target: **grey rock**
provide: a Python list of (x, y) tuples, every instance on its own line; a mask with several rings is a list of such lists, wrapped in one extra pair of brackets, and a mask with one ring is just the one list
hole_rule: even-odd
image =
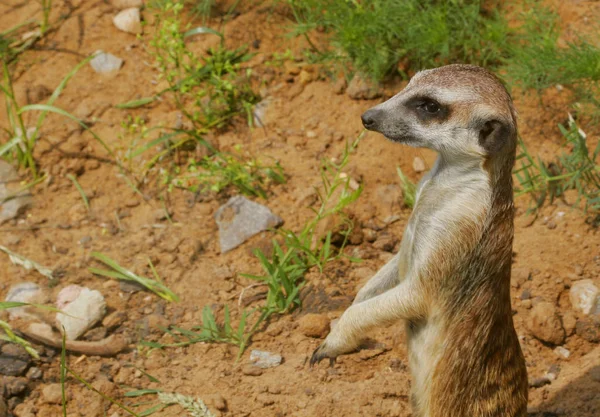
[(31, 193), (27, 190), (23, 190), (18, 174), (14, 167), (10, 164), (0, 159), (0, 202), (2, 202), (0, 206), (0, 225), (6, 221), (14, 218), (23, 212), (32, 204), (33, 200)]
[(120, 290), (126, 293), (133, 293), (145, 290), (144, 286), (136, 282), (132, 281), (119, 281), (119, 286)]
[(112, 73), (117, 71), (122, 67), (123, 60), (109, 53), (106, 53), (102, 51), (96, 51), (94, 58), (89, 62), (95, 72), (102, 74)]
[(255, 366), (259, 368), (264, 369), (275, 367), (280, 365), (282, 361), (282, 357), (278, 354), (274, 354), (270, 352), (257, 350), (252, 350), (250, 356), (250, 362)]
[[(35, 303), (42, 304), (47, 303), (48, 299), (47, 294), (35, 283), (31, 282), (23, 282), (14, 285), (10, 288), (4, 301), (11, 302)], [(8, 310), (10, 320), (19, 317), (24, 318), (36, 318), (36, 316), (30, 313), (27, 306), (22, 307), (15, 307)]]
[(0, 357), (0, 375), (11, 376), (19, 376), (23, 375), (26, 371), (29, 365), (29, 361), (25, 360), (12, 356), (2, 354)]
[(594, 343), (600, 343), (600, 316), (593, 315), (577, 321), (576, 328), (576, 334), (589, 342)]
[(225, 204), (219, 208), (215, 214), (215, 218), (219, 228), (219, 233), (221, 252), (224, 253), (230, 251), (243, 243), (251, 237), (270, 228), (276, 227), (282, 224), (283, 220), (279, 217), (273, 214), (268, 207), (251, 201), (244, 197), (240, 196), (234, 196)]
[(106, 313), (106, 303), (104, 298), (100, 292), (73, 285), (63, 288), (57, 297), (57, 307), (67, 314), (58, 313), (56, 317), (57, 327), (60, 329), (64, 328), (65, 335), (68, 340), (75, 340), (101, 320)]
[(62, 389), (61, 384), (57, 383), (53, 383), (45, 386), (42, 390), (42, 401), (47, 404), (61, 404), (62, 400)]
[(42, 379), (43, 375), (43, 371), (39, 368), (34, 366), (29, 369), (26, 375), (26, 377), (30, 380), (38, 380)]
[(5, 377), (5, 388), (7, 397), (10, 398), (15, 396), (19, 396), (24, 393), (27, 389), (27, 379), (23, 377)]

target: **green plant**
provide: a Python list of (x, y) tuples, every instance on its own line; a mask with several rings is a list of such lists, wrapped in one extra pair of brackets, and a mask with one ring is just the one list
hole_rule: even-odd
[(155, 278), (153, 279), (137, 275), (121, 266), (115, 261), (109, 257), (99, 252), (92, 252), (91, 256), (113, 269), (111, 270), (106, 270), (95, 268), (89, 268), (89, 271), (97, 275), (115, 279), (136, 282), (154, 293), (164, 299), (171, 302), (178, 302), (180, 298), (165, 285), (155, 269), (150, 259), (148, 260), (148, 264)]
[[(392, 70), (401, 59), (408, 59), (411, 69), (437, 66), (445, 62), (469, 62), (482, 65), (498, 64), (503, 55), (504, 45), (509, 34), (508, 25), (499, 13), (493, 12), (486, 16), (481, 13), (481, 1), (475, 0), (436, 1), (398, 0), (338, 1), (334, 0), (287, 0), (297, 21), (293, 34), (305, 36), (319, 54), (325, 54), (345, 64), (350, 62), (353, 69), (367, 75), (377, 82)], [(310, 40), (310, 33), (318, 28), (324, 28), (329, 32), (333, 50), (319, 50)]]
[(556, 198), (562, 198), (567, 190), (576, 190), (578, 196), (573, 205), (578, 205), (583, 201), (584, 211), (600, 212), (600, 166), (596, 162), (600, 152), (600, 143), (591, 153), (587, 145), (587, 135), (577, 125), (570, 114), (567, 127), (559, 125), (560, 130), (564, 137), (568, 152), (563, 152), (554, 162), (546, 163), (539, 157), (533, 159), (524, 142), (520, 140), (521, 153), (517, 157), (518, 162), (515, 175), (520, 185), (515, 191), (517, 196), (526, 194), (531, 196), (533, 204), (530, 210), (534, 211), (540, 208), (548, 198), (551, 202)]
[[(130, 391), (125, 393), (125, 396), (132, 398), (150, 395), (156, 395), (159, 403), (143, 411), (139, 416), (149, 416), (172, 405), (178, 405), (189, 413), (188, 415), (192, 417), (214, 417), (214, 414), (210, 411), (206, 405), (201, 399), (188, 396), (178, 393), (168, 393), (158, 389), (140, 389), (138, 390)], [(145, 402), (135, 406), (146, 405), (149, 403)]]
[(277, 161), (272, 165), (264, 165), (259, 161), (250, 157), (244, 157), (241, 153), (241, 147), (237, 145), (235, 154), (231, 153), (216, 152), (212, 155), (205, 157), (198, 161), (192, 160), (188, 161), (186, 174), (173, 177), (168, 175), (163, 181), (171, 186), (204, 193), (208, 191), (218, 193), (225, 189), (232, 187), (247, 195), (267, 198), (267, 188), (270, 183), (285, 183), (285, 177), (282, 168)]
[(411, 181), (402, 171), (399, 166), (397, 169), (397, 173), (399, 177), (402, 191), (403, 199), (405, 206), (409, 208), (413, 208), (416, 201), (416, 196), (417, 188), (416, 184)]
[[(11, 327), (6, 321), (0, 320), (0, 327), (4, 334), (0, 334), (0, 340), (2, 340), (19, 345), (25, 349), (27, 353), (36, 359), (39, 359), (39, 354), (31, 345), (28, 341), (22, 338), (15, 334)], [(27, 306), (32, 304), (17, 302), (0, 302), (0, 311), (11, 308)]]
[(68, 173), (67, 178), (72, 181), (76, 189), (77, 189), (80, 194), (85, 207), (88, 212), (90, 209), (89, 201), (83, 189), (77, 180), (75, 176), (74, 176)]
[[(252, 107), (260, 98), (252, 89), (250, 82), (251, 70), (241, 67), (251, 56), (244, 47), (232, 50), (225, 47), (222, 34), (211, 29), (202, 27), (191, 29), (183, 27), (180, 16), (184, 6), (184, 1), (172, 0), (165, 2), (155, 10), (157, 19), (155, 34), (149, 45), (153, 48), (150, 54), (155, 58), (160, 80), (165, 80), (168, 86), (165, 91), (172, 93), (178, 108), (199, 132), (205, 132), (208, 128), (225, 126), (234, 116), (244, 113), (250, 125), (252, 122)], [(220, 35), (221, 41), (218, 47), (209, 49), (201, 60), (188, 49), (185, 41), (187, 37), (206, 33)]]

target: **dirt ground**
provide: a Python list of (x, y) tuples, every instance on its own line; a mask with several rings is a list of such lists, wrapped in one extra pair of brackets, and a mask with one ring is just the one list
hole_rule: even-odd
[[(34, 155), (49, 178), (33, 190), (34, 204), (24, 215), (0, 227), (0, 244), (61, 273), (60, 281), (48, 290), (53, 294), (71, 283), (99, 290), (106, 298), (109, 312), (125, 312), (126, 320), (114, 333), (127, 334), (136, 342), (142, 339), (172, 341), (158, 328), (169, 323), (186, 329), (200, 323), (202, 306), (236, 305), (240, 291), (252, 282), (238, 274), (260, 272), (260, 266), (251, 253), (254, 247), (268, 247), (272, 233), (262, 233), (231, 252), (220, 254), (214, 212), (229, 196), (194, 199), (192, 194), (176, 190), (167, 195), (155, 176), (141, 187), (144, 197), (134, 193), (104, 150), (74, 123), (50, 115)], [(346, 250), (364, 260), (359, 264), (338, 260), (321, 273), (310, 271), (301, 311), (272, 320), (264, 330), (256, 334), (250, 347), (238, 362), (236, 347), (204, 343), (149, 352), (135, 348), (108, 359), (68, 354), (69, 366), (98, 389), (129, 405), (140, 401), (121, 396), (130, 389), (155, 388), (202, 398), (217, 416), (410, 416), (409, 396), (410, 382), (402, 324), (376, 330), (370, 337), (385, 347), (340, 357), (334, 367), (308, 368), (307, 359), (321, 341), (301, 334), (297, 321), (308, 312), (324, 314), (331, 319), (339, 317), (364, 282), (391, 257), (393, 251), (379, 250), (366, 240)], [(224, 151), (239, 143), (251, 154), (278, 159), (286, 172), (289, 182), (274, 187), (265, 205), (284, 219), (286, 228), (297, 230), (311, 216), (312, 188), (319, 185), (321, 159), (339, 157), (346, 143), (362, 132), (360, 113), (382, 100), (356, 101), (335, 92), (335, 81), (318, 76), (318, 69), (300, 61), (291, 64), (314, 75), (306, 85), (284, 67), (266, 65), (273, 55), (291, 49), (299, 58), (305, 42), (284, 36), (291, 22), (281, 9), (259, 1), (240, 3), (238, 16), (223, 26), (228, 45), (251, 44), (253, 76), (269, 100), (263, 128), (248, 128), (243, 120), (210, 139)], [(581, 337), (566, 324), (568, 359), (559, 358), (553, 347), (534, 338), (526, 325), (533, 305), (544, 300), (556, 305), (560, 314), (582, 319), (569, 302), (569, 288), (574, 281), (588, 278), (600, 285), (600, 232), (587, 223), (588, 215), (570, 207), (573, 201), (557, 201), (543, 208), (536, 218), (525, 214), (529, 200), (518, 199), (512, 291), (515, 323), (532, 381), (551, 371), (557, 378), (548, 385), (530, 389), (530, 414), (536, 416), (600, 417), (600, 346)], [(34, 49), (21, 55), (15, 71), (15, 90), (20, 103), (41, 101), (34, 92), (53, 88), (82, 59), (100, 48), (124, 59), (124, 65), (115, 76), (100, 76), (88, 64), (79, 71), (55, 104), (90, 123), (97, 134), (122, 156), (129, 146), (120, 123), (129, 115), (144, 117), (148, 126), (175, 124), (177, 109), (165, 101), (138, 110), (119, 110), (113, 105), (153, 94), (157, 88), (157, 74), (146, 51), (149, 33), (138, 37), (117, 30), (111, 20), (118, 10), (107, 1), (54, 1), (53, 17), (66, 16), (62, 24)], [(362, 229), (376, 229), (377, 236), (388, 235), (397, 247), (411, 211), (403, 207), (396, 167), (400, 166), (414, 181), (423, 175), (412, 170), (413, 158), (421, 156), (430, 167), (436, 155), (390, 143), (372, 132), (364, 137), (346, 172), (365, 187), (363, 194), (350, 210)], [(559, 151), (562, 139), (556, 124), (565, 122), (571, 105), (569, 92), (552, 88), (541, 96), (516, 94), (515, 100), (520, 116), (520, 131), (532, 152), (549, 159)], [(89, 253), (99, 250), (141, 274), (149, 274), (146, 258), (150, 257), (168, 286), (181, 297), (181, 303), (168, 303), (148, 292), (125, 293), (117, 282), (92, 275), (87, 268), (97, 265)], [(42, 353), (41, 378), (28, 378), (26, 390), (11, 404), (17, 417), (53, 417), (62, 415), (60, 404), (50, 404), (42, 394), (43, 387), (59, 381), (59, 351), (37, 345)], [(125, 416), (124, 412), (70, 377), (68, 416)], [(600, 19), (599, 1), (562, 1), (559, 8), (565, 26), (571, 34), (579, 24)], [(39, 13), (37, 1), (10, 0), (0, 3), (0, 32)], [(12, 284), (28, 280), (48, 287), (47, 278), (16, 266), (1, 254), (0, 300)], [(252, 348), (277, 353), (284, 358), (282, 365), (252, 376), (246, 370)], [(65, 175), (74, 173), (90, 199), (91, 210), (87, 212), (74, 185)], [(196, 37), (191, 48), (199, 53), (216, 39)], [(153, 415), (160, 416), (185, 415), (178, 407), (170, 407)], [(388, 97), (403, 86), (399, 81), (385, 86)], [(163, 219), (163, 194), (173, 222)], [(400, 218), (387, 226), (383, 221), (394, 213)], [(589, 137), (598, 137), (598, 128), (587, 128)], [(0, 125), (6, 124), (2, 102)], [(143, 371), (161, 381), (152, 382)]]

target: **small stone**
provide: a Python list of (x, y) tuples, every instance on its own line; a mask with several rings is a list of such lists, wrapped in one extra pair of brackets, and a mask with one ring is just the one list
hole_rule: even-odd
[(301, 70), (299, 74), (299, 81), (303, 84), (307, 84), (311, 82), (312, 82), (313, 78), (312, 74), (309, 72), (305, 70)]
[(89, 236), (83, 236), (79, 241), (79, 243), (82, 247), (87, 248), (88, 248), (91, 246), (92, 238)]
[(13, 411), (14, 416), (17, 417), (37, 417), (34, 413), (30, 411), (32, 407), (32, 403), (23, 403), (16, 405)]
[(568, 311), (563, 314), (562, 319), (563, 326), (565, 330), (566, 334), (566, 336), (571, 336), (575, 331), (577, 319), (575, 314), (571, 311)]
[(382, 232), (379, 236), (377, 240), (373, 243), (373, 247), (380, 250), (389, 252), (393, 250), (398, 240), (391, 234), (386, 232)]
[(595, 307), (600, 293), (600, 289), (589, 279), (583, 279), (572, 284), (569, 295), (572, 307), (586, 315), (590, 314)]
[(106, 53), (102, 51), (96, 51), (94, 58), (90, 62), (90, 64), (96, 73), (102, 74), (106, 74), (115, 72), (119, 70), (123, 64), (123, 60), (109, 53)]
[[(3, 160), (0, 160), (0, 200), (2, 203), (0, 206), (0, 225), (6, 221), (14, 218), (21, 214), (32, 204), (33, 200), (31, 193), (22, 186), (19, 175), (12, 165)], [(30, 133), (25, 135), (29, 137)]]
[(121, 9), (135, 8), (139, 8), (143, 6), (143, 0), (111, 0), (111, 4), (116, 8)]
[(281, 218), (273, 214), (266, 206), (253, 202), (242, 196), (236, 196), (229, 199), (227, 203), (219, 208), (215, 214), (215, 218), (219, 228), (219, 236), (221, 251), (223, 253), (230, 251), (243, 243), (251, 237), (263, 231), (280, 226), (284, 222)]
[(13, 376), (19, 376), (23, 375), (29, 366), (31, 361), (31, 357), (21, 346), (11, 343), (2, 346), (2, 349), (0, 355), (0, 375)]
[(30, 380), (38, 380), (42, 379), (43, 375), (43, 371), (39, 368), (34, 366), (29, 369), (26, 375), (26, 377)]
[(46, 86), (42, 84), (37, 84), (27, 90), (28, 103), (32, 104), (41, 102), (45, 100), (52, 95), (52, 91)]
[(57, 383), (53, 383), (48, 385), (47, 385), (42, 388), (42, 401), (47, 404), (62, 404), (62, 389), (61, 384)]
[(413, 160), (413, 165), (412, 163), (413, 169), (416, 173), (420, 173), (425, 171), (426, 169), (425, 163), (422, 158), (418, 157), (415, 157)]
[(258, 376), (262, 375), (263, 371), (262, 369), (254, 366), (248, 365), (247, 365), (242, 368), (242, 372), (244, 375), (251, 376)]
[(346, 77), (340, 76), (335, 82), (333, 86), (333, 90), (335, 94), (340, 95), (344, 93), (347, 87), (347, 82), (345, 78)]
[(581, 320), (578, 320), (576, 326), (576, 334), (589, 342), (594, 343), (600, 343), (600, 316), (593, 315)]
[(371, 229), (365, 228), (363, 231), (364, 240), (371, 243), (375, 241), (377, 238), (377, 232)]
[(139, 283), (134, 281), (128, 281), (122, 280), (120, 281), (119, 282), (119, 287), (122, 292), (129, 293), (134, 293), (145, 290), (145, 287)]
[(540, 302), (533, 307), (529, 315), (527, 323), (529, 329), (534, 337), (545, 342), (550, 343), (555, 345), (559, 345), (563, 343), (565, 339), (565, 332), (555, 307), (552, 303), (546, 302)]
[(102, 325), (109, 330), (112, 330), (122, 325), (125, 321), (127, 316), (125, 313), (118, 311), (114, 311), (104, 318), (102, 322)]
[(549, 221), (546, 225), (548, 229), (552, 230), (556, 228), (557, 226), (555, 222), (553, 221)]
[[(48, 296), (46, 292), (40, 288), (40, 286), (32, 282), (23, 282), (11, 286), (7, 294), (5, 301), (10, 302), (19, 302), (37, 304), (45, 304), (48, 300)], [(19, 317), (26, 318), (37, 318), (26, 305), (22, 307), (16, 307), (8, 309), (10, 319), (14, 319)]]
[(356, 73), (349, 84), (346, 91), (347, 95), (351, 98), (356, 100), (363, 99), (374, 99), (381, 96), (381, 91), (379, 87), (366, 79), (358, 73)]
[(216, 409), (220, 411), (226, 411), (227, 409), (227, 403), (224, 397), (220, 394), (216, 394), (213, 398), (213, 404)]
[(113, 22), (116, 27), (120, 30), (129, 33), (134, 34), (138, 34), (142, 33), (141, 19), (140, 15), (140, 11), (137, 7), (133, 7), (121, 11), (113, 18)]
[(530, 309), (532, 306), (532, 301), (531, 299), (521, 300), (521, 306), (527, 309)]
[(554, 349), (554, 353), (560, 358), (563, 359), (567, 359), (570, 357), (571, 353), (569, 350), (561, 346), (559, 346)]
[(535, 378), (529, 381), (529, 386), (533, 388), (539, 388), (549, 384), (551, 384), (551, 380), (546, 375), (541, 377)]
[(24, 393), (27, 389), (27, 379), (22, 377), (6, 377), (4, 381), (5, 385), (6, 394), (8, 398), (19, 396)]
[(152, 314), (146, 317), (149, 329), (156, 330), (164, 331), (164, 329), (168, 328), (170, 324), (168, 320), (163, 316), (158, 314)]
[(255, 366), (262, 369), (265, 369), (279, 366), (282, 361), (281, 355), (265, 351), (256, 350), (252, 350), (250, 356), (250, 362)]
[(327, 316), (320, 314), (307, 314), (300, 318), (299, 323), (299, 329), (301, 333), (305, 336), (315, 338), (324, 338), (329, 333), (330, 329), (330, 320)]
[(101, 320), (106, 313), (106, 303), (101, 293), (95, 290), (91, 290), (87, 288), (71, 285), (61, 290), (57, 297), (57, 307), (67, 314), (58, 313), (56, 317), (57, 325), (58, 329), (64, 329), (65, 335), (68, 340), (75, 340)]
[(97, 327), (89, 330), (84, 334), (83, 338), (88, 341), (99, 341), (103, 339), (107, 336), (107, 330), (106, 328), (101, 326), (102, 327)]

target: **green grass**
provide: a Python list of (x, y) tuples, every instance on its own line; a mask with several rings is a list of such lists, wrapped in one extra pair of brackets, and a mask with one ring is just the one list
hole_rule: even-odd
[(399, 177), (402, 191), (403, 201), (405, 206), (412, 209), (416, 202), (417, 185), (410, 180), (402, 171), (398, 166), (397, 168), (397, 173)]
[(524, 142), (520, 141), (521, 152), (518, 156), (515, 174), (519, 184), (515, 189), (516, 195), (529, 195), (532, 201), (530, 211), (537, 211), (547, 200), (551, 203), (557, 198), (564, 198), (566, 190), (576, 190), (577, 198), (572, 204), (577, 207), (582, 207), (585, 211), (600, 212), (600, 166), (597, 162), (600, 154), (600, 143), (592, 152), (587, 146), (587, 136), (570, 116), (568, 126), (558, 125), (565, 139), (564, 150), (554, 161), (545, 162), (540, 158), (534, 158), (528, 150)]
[(111, 268), (110, 270), (106, 270), (97, 268), (89, 268), (89, 271), (97, 275), (120, 280), (136, 282), (160, 297), (170, 302), (179, 302), (179, 297), (165, 285), (155, 269), (150, 259), (148, 259), (149, 266), (154, 276), (154, 279), (140, 276), (120, 266), (117, 262), (106, 255), (98, 252), (92, 252), (91, 256)]

